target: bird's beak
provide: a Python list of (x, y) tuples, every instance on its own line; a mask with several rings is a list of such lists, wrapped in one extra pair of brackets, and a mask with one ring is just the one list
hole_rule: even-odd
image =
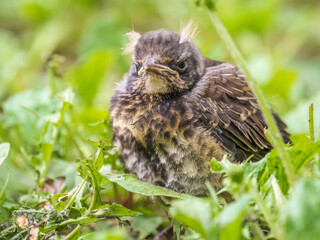
[(161, 64), (157, 64), (155, 63), (153, 58), (148, 58), (150, 59), (147, 59), (143, 66), (142, 66), (138, 72), (138, 75), (140, 75), (144, 72), (152, 72), (158, 74), (160, 74), (164, 72), (168, 72), (172, 74), (177, 75), (178, 73), (177, 71), (173, 70), (170, 68), (166, 66)]

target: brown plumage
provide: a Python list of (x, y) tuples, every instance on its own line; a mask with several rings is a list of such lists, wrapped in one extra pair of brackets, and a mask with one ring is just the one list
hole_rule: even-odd
[[(155, 31), (149, 32), (142, 36), (135, 35), (134, 53), (130, 70), (118, 87), (112, 99), (110, 112), (114, 134), (113, 142), (119, 152), (126, 171), (135, 174), (141, 180), (154, 184), (167, 187), (177, 191), (197, 195), (207, 195), (206, 181), (210, 181), (217, 190), (221, 189), (223, 175), (210, 173), (209, 161), (214, 157), (220, 161), (226, 153), (232, 162), (242, 162), (252, 155), (253, 162), (260, 159), (273, 148), (264, 133), (267, 127), (256, 99), (248, 86), (245, 76), (232, 64), (210, 60), (203, 57), (198, 48), (185, 36), (162, 29)], [(285, 142), (289, 141), (285, 124), (274, 114)]]

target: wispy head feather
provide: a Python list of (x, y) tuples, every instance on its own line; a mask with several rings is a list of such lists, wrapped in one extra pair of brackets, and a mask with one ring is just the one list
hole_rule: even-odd
[(125, 47), (123, 49), (123, 53), (125, 54), (129, 54), (134, 52), (135, 45), (136, 45), (138, 41), (141, 36), (141, 35), (133, 30), (131, 31), (127, 33), (126, 34), (127, 38), (128, 36), (129, 42), (129, 43), (125, 45)]
[(197, 26), (191, 19), (187, 24), (181, 27), (181, 34), (179, 43), (184, 43), (182, 42), (188, 41), (195, 35), (196, 35), (197, 30)]

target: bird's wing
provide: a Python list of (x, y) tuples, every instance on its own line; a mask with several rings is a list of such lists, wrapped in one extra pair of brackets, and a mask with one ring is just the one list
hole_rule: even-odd
[[(257, 160), (264, 156), (272, 147), (265, 134), (265, 130), (267, 126), (264, 120), (260, 109), (255, 97), (248, 86), (245, 76), (239, 71), (237, 67), (229, 63), (221, 63), (215, 66), (211, 65), (207, 68), (205, 73), (190, 93), (189, 97), (193, 111), (198, 116), (201, 123), (208, 127), (212, 128), (213, 132), (220, 140), (225, 148), (232, 152), (237, 160), (241, 161), (254, 154), (253, 160)], [(289, 142), (288, 135), (285, 131), (286, 125), (274, 114), (279, 127), (282, 133), (285, 142)]]

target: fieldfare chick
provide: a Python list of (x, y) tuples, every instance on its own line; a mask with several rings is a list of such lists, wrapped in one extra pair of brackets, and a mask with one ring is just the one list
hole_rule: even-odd
[[(237, 67), (229, 63), (216, 61), (205, 58), (198, 49), (191, 41), (189, 36), (194, 30), (184, 29), (180, 35), (164, 29), (149, 32), (141, 36), (137, 33), (131, 32), (132, 46), (134, 50), (130, 69), (118, 86), (111, 101), (111, 120), (114, 133), (113, 143), (116, 147), (126, 171), (135, 175), (142, 181), (169, 188), (179, 192), (200, 196), (207, 195), (206, 181), (210, 181), (217, 191), (221, 189), (223, 175), (211, 173), (209, 163), (213, 157), (219, 160), (227, 153), (229, 161), (240, 162), (253, 155), (252, 162), (260, 159), (273, 148), (265, 135), (266, 124), (264, 120), (259, 106), (247, 83), (245, 76), (239, 71)], [(286, 125), (274, 114), (285, 142), (289, 142), (288, 135), (285, 131)]]

